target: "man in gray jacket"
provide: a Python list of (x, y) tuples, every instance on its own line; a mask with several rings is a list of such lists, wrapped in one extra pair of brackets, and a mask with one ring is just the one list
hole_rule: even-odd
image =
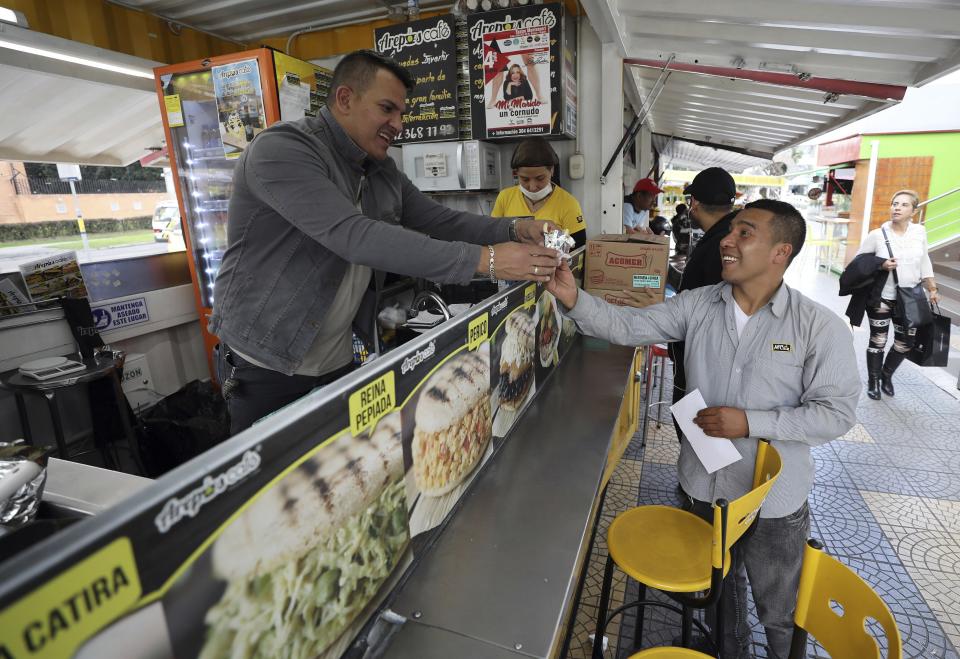
[(413, 84), (408, 73), (394, 62), (371, 51), (358, 51), (345, 57), (335, 69), (328, 100), (319, 117), (275, 124), (255, 137), (236, 164), (227, 228), (228, 244), (215, 284), (210, 331), (221, 338), (225, 387), (233, 434), (317, 387), (341, 376), (352, 368), (352, 325), (368, 291), (374, 270), (420, 277), (444, 283), (468, 283), (477, 272), (498, 279), (547, 281), (559, 263), (558, 253), (542, 246), (543, 222), (505, 218), (499, 219), (451, 210), (428, 199), (398, 169), (386, 150), (401, 131), (406, 96)]
[(719, 242), (723, 282), (685, 291), (663, 303), (640, 309), (611, 306), (576, 288), (569, 268), (562, 266), (548, 286), (583, 332), (625, 345), (649, 344), (667, 340), (684, 340), (688, 391), (699, 389), (707, 405), (693, 420), (708, 436), (731, 439), (743, 459), (709, 474), (684, 437), (678, 465), (679, 479), (688, 498), (684, 508), (712, 522), (712, 503), (721, 497), (732, 501), (751, 489), (758, 439), (768, 439), (781, 455), (783, 467), (760, 512), (755, 530), (736, 544), (731, 571), (723, 587), (724, 657), (749, 657), (746, 588), (748, 578), (766, 635), (769, 658), (786, 659), (791, 643), (795, 605), (804, 546), (809, 530), (808, 496), (813, 485), (814, 466), (810, 448), (840, 437), (853, 426), (860, 385), (850, 331), (835, 313), (786, 286), (783, 274), (804, 243), (805, 225), (802, 216), (786, 202), (763, 200), (750, 204), (733, 219), (730, 232)]

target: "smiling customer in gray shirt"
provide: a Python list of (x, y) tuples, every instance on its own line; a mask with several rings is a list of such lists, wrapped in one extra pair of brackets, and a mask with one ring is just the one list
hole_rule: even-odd
[(723, 590), (724, 610), (739, 619), (725, 626), (724, 657), (748, 656), (749, 629), (746, 620), (746, 571), (767, 637), (770, 657), (787, 657), (792, 633), (792, 621), (804, 545), (809, 529), (808, 497), (815, 473), (810, 448), (840, 437), (853, 426), (860, 385), (851, 333), (836, 314), (788, 287), (783, 281), (784, 272), (803, 244), (806, 226), (801, 215), (786, 202), (763, 200), (747, 205), (733, 221), (730, 233), (720, 242), (723, 283), (684, 292), (660, 304), (641, 309), (611, 306), (577, 289), (568, 268), (563, 266), (548, 286), (584, 333), (625, 345), (650, 344), (667, 340), (686, 341), (685, 364), (688, 392), (699, 388), (708, 406), (694, 420), (708, 436), (730, 438), (744, 459), (708, 475), (688, 443), (683, 441), (678, 468), (681, 485), (691, 498), (688, 509), (712, 521), (711, 503), (719, 498), (734, 499), (750, 490), (758, 439), (769, 439), (783, 457), (783, 470), (762, 508), (756, 531), (738, 544), (734, 564)]

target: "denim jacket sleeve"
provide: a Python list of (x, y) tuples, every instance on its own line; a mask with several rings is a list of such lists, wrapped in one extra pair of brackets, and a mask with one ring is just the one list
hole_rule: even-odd
[(289, 223), (345, 260), (357, 264), (446, 283), (466, 283), (474, 276), (479, 256), (477, 247), (464, 242), (445, 242), (403, 227), (371, 219), (358, 211), (353, 200), (347, 197), (335, 183), (331, 164), (332, 156), (323, 152), (327, 147), (293, 130), (273, 130), (262, 133), (248, 148), (253, 151), (242, 161), (244, 179), (252, 194), (274, 210)]

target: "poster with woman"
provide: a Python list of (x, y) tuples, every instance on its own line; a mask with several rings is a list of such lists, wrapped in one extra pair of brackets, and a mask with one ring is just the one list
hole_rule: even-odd
[(491, 33), (483, 35), (483, 53), (486, 132), (488, 138), (551, 133), (550, 28), (544, 25)]
[(261, 82), (257, 59), (251, 59), (213, 67), (212, 72), (219, 122), (219, 128), (225, 156), (228, 160), (238, 158), (249, 142), (257, 134), (266, 128), (266, 120), (263, 103)]

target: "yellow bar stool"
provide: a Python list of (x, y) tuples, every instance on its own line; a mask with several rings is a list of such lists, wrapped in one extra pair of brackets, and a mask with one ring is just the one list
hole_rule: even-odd
[[(816, 539), (810, 539), (806, 545), (800, 581), (792, 642), (788, 659), (805, 659), (808, 634), (812, 634), (827, 651), (832, 659), (880, 659), (881, 653), (879, 643), (868, 630), (867, 619), (872, 617), (882, 628), (887, 640), (887, 659), (902, 659), (902, 640), (892, 613), (880, 596), (855, 572), (824, 552), (823, 547)], [(633, 654), (629, 659), (702, 659), (710, 656), (693, 650), (671, 647), (656, 647)]]
[[(634, 647), (641, 645), (644, 607), (648, 605), (675, 610), (672, 606), (645, 598), (647, 586), (661, 590), (681, 605), (683, 647), (690, 646), (694, 609), (701, 609), (719, 603), (723, 580), (731, 565), (730, 549), (752, 526), (767, 495), (779, 475), (782, 466), (779, 454), (766, 440), (759, 440), (752, 490), (732, 502), (720, 498), (714, 505), (714, 519), (712, 525), (694, 514), (674, 507), (658, 505), (640, 506), (626, 511), (615, 518), (607, 532), (608, 555), (598, 607), (597, 625), (594, 638), (593, 659), (603, 659), (602, 644), (604, 632), (611, 619), (629, 608), (638, 607), (634, 641)], [(608, 612), (614, 564), (639, 583), (639, 599)], [(723, 633), (723, 610), (718, 606), (714, 646), (719, 648)]]

